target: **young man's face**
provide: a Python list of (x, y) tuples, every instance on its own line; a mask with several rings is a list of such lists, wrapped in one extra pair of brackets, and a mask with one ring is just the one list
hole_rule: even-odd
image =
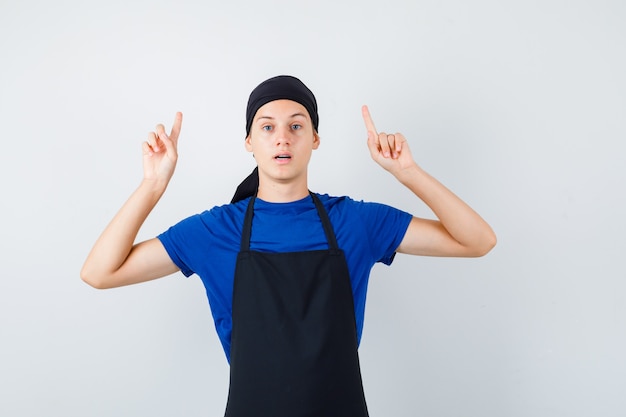
[(306, 182), (307, 167), (313, 150), (319, 146), (319, 138), (313, 127), (310, 116), (305, 107), (298, 103), (290, 100), (274, 100), (260, 107), (254, 117), (250, 132), (245, 142), (246, 149), (253, 154), (259, 168), (259, 174), (261, 181), (265, 179), (282, 182), (287, 182), (297, 180)]

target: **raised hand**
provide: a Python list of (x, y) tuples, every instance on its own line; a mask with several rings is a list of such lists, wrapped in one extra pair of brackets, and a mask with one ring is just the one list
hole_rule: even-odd
[(142, 145), (143, 153), (144, 179), (100, 235), (87, 258), (81, 271), (81, 276), (84, 281), (97, 288), (110, 288), (137, 283), (164, 276), (175, 272), (177, 268), (157, 238), (153, 238), (135, 245), (138, 231), (164, 192), (176, 166), (177, 156), (177, 145), (182, 123), (182, 113), (178, 112), (169, 136), (165, 132), (164, 125), (156, 125), (156, 131), (149, 133), (148, 138)]
[(182, 112), (177, 112), (175, 118), (170, 134), (166, 135), (165, 128), (162, 124), (158, 124), (154, 132), (150, 132), (146, 141), (142, 144), (143, 154), (143, 161), (144, 179), (149, 180), (158, 180), (168, 182), (172, 177), (176, 164), (178, 156), (177, 151), (177, 145), (182, 123)]
[(372, 159), (389, 172), (396, 176), (403, 170), (415, 165), (406, 139), (401, 133), (389, 134), (382, 132), (378, 133), (370, 114), (367, 105), (362, 106), (362, 114), (367, 131), (368, 139), (367, 143)]

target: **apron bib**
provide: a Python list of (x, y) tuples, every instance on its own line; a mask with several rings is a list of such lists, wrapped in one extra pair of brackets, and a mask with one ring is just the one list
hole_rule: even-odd
[(357, 339), (352, 292), (347, 265), (343, 252), (338, 248), (333, 229), (325, 210), (318, 197), (311, 193), (328, 241), (329, 249), (302, 252), (270, 253), (251, 251), (249, 247), (255, 197), (250, 199), (244, 222), (240, 252), (236, 264), (233, 294), (230, 375), (229, 395), (225, 415), (231, 417), (368, 417), (363, 390), (357, 348)]

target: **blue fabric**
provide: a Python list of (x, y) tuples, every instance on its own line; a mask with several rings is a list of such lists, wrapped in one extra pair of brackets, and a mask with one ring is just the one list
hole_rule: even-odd
[[(196, 273), (203, 281), (219, 338), (229, 361), (230, 350), (232, 295), (235, 263), (239, 250), (244, 217), (249, 197), (236, 203), (217, 207), (183, 220), (158, 236), (173, 261), (187, 277)], [(370, 271), (376, 262), (391, 264), (396, 250), (403, 238), (412, 216), (408, 213), (383, 204), (355, 201), (348, 197), (333, 197), (326, 195), (318, 195), (326, 210), (333, 226), (338, 244), (345, 254), (349, 270), (354, 298), (358, 341), (362, 333), (367, 287)], [(327, 241), (311, 196), (289, 203), (271, 203), (256, 198), (250, 246), (251, 250), (267, 252), (289, 252), (328, 249)]]

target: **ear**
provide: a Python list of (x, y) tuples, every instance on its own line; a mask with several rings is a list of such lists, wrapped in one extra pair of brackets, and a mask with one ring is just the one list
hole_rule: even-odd
[(248, 135), (245, 140), (245, 147), (248, 152), (252, 152), (251, 136), (249, 135)]
[(314, 132), (313, 144), (313, 148), (314, 150), (318, 148), (320, 144), (320, 138), (317, 132)]

